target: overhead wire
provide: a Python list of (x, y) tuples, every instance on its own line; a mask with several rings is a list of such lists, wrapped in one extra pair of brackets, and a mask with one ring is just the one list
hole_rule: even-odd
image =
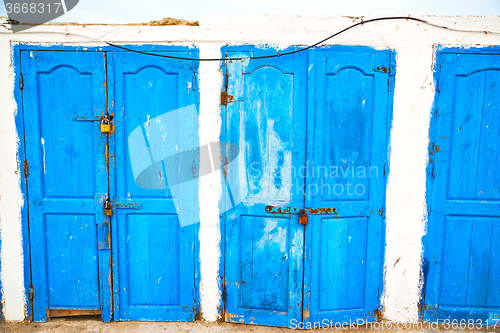
[(360, 22), (351, 25), (313, 44), (296, 50), (280, 53), (279, 51), (275, 54), (259, 56), (223, 58), (198, 58), (184, 57), (155, 53), (137, 50), (96, 38), (69, 32), (44, 31), (36, 32), (22, 32), (19, 34), (30, 33), (53, 33), (78, 36), (101, 42), (113, 47), (127, 51), (147, 55), (172, 59), (194, 61), (215, 61), (240, 60), (263, 59), (279, 57), (295, 54), (315, 47), (353, 28), (367, 24), (380, 21), (399, 20), (413, 21), (428, 25), (433, 27), (452, 31), (472, 33), (493, 34), (499, 35), (500, 32), (491, 31), (469, 30), (453, 28), (432, 23), (425, 20), (409, 16), (392, 16), (388, 17), (381, 17), (365, 20), (361, 18)]

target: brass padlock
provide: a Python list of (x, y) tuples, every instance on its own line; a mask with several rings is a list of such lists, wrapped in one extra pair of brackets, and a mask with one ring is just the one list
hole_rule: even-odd
[(308, 223), (308, 218), (306, 213), (305, 210), (300, 210), (299, 215), (299, 224), (303, 225), (307, 225)]
[(100, 125), (101, 131), (102, 132), (106, 133), (111, 132), (111, 125), (108, 117), (106, 115), (102, 120)]
[(111, 205), (109, 201), (109, 199), (105, 199), (107, 200), (104, 203), (104, 215), (107, 216), (112, 216), (112, 210)]

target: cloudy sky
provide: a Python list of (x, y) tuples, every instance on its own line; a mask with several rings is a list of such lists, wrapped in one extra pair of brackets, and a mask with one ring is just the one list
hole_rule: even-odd
[[(202, 14), (246, 15), (251, 14), (295, 14), (350, 15), (358, 16), (370, 14), (381, 15), (421, 15), (425, 14), (434, 15), (500, 15), (500, 0), (245, 0), (151, 0), (80, 0), (76, 8), (54, 21), (88, 23), (132, 23), (147, 22), (165, 17), (171, 17), (195, 20)], [(6, 16), (5, 8), (1, 6), (0, 15)]]

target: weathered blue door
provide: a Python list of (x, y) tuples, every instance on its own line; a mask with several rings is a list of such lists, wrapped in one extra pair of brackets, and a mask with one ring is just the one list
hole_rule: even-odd
[(103, 214), (102, 205), (108, 191), (106, 169), (106, 134), (99, 132), (99, 121), (91, 121), (106, 113), (105, 92), (104, 53), (81, 52), (21, 51), (21, 69), (24, 82), (23, 103), (26, 159), (24, 168), (27, 178), (32, 281), (34, 290), (33, 313), (35, 321), (45, 321), (50, 314), (54, 315), (63, 310), (76, 310), (80, 313), (95, 314), (101, 313), (104, 320), (109, 321), (111, 313), (110, 260), (111, 255), (108, 240), (109, 225)]
[(500, 318), (500, 244), (498, 240), (500, 236), (500, 151), (500, 56), (498, 49), (482, 54), (475, 50), (453, 50), (439, 51), (437, 61), (437, 102), (431, 125), (429, 153), (428, 192), (428, 230), (425, 242), (424, 272), (426, 281), (423, 303), (424, 319), (435, 320), (441, 319), (470, 320), (475, 324), (484, 325), (489, 318), (491, 324)]
[(307, 173), (305, 207), (310, 216), (305, 235), (304, 322), (348, 323), (355, 320), (376, 321), (382, 284), (385, 240), (385, 226), (384, 219), (388, 142), (392, 105), (391, 83), (395, 68), (391, 51), (378, 51), (368, 48), (328, 47), (310, 51), (308, 122)]
[[(277, 215), (266, 212), (266, 206), (303, 206), (304, 194), (299, 192), (304, 180), (294, 178), (293, 171), (305, 166), (306, 95), (307, 53), (281, 58), (228, 62), (226, 70), (228, 89), (233, 101), (226, 106), (222, 140), (240, 145), (240, 157), (235, 160), (236, 165), (227, 170), (227, 184), (233, 188), (240, 187), (240, 195), (237, 199), (233, 197), (233, 201), (242, 201), (233, 209), (228, 211), (225, 216), (225, 317), (227, 321), (265, 325), (286, 326), (293, 319), (300, 320), (302, 303), (303, 227), (299, 225), (297, 215)], [(237, 51), (227, 51), (227, 57), (266, 55), (270, 52), (243, 46)]]
[[(221, 97), (224, 107), (222, 140), (240, 145), (240, 157), (226, 167), (224, 174), (228, 191), (223, 219), (225, 246), (224, 269), (225, 303), (224, 316), (227, 321), (293, 327), (308, 327), (324, 320), (331, 324), (360, 320), (373, 321), (376, 317), (381, 288), (384, 247), (385, 176), (387, 166), (388, 132), (391, 115), (391, 83), (394, 67), (391, 63), (391, 52), (360, 48), (330, 47), (277, 58), (227, 61), (225, 65), (227, 93)], [(268, 55), (274, 51), (242, 47), (224, 49), (227, 58)], [(237, 188), (239, 197), (234, 196)]]
[[(197, 179), (198, 168), (197, 83), (195, 62), (174, 60), (125, 52), (41, 51), (21, 51), (21, 63), (24, 86), (22, 90), (26, 157), (25, 172), (27, 176), (32, 280), (34, 292), (33, 311), (35, 321), (45, 321), (49, 316), (99, 314), (108, 322), (114, 313), (115, 320), (193, 320), (199, 312), (196, 287), (199, 282), (198, 268)], [(197, 50), (186, 48), (171, 48), (166, 54), (192, 58), (197, 56)], [(111, 120), (111, 133), (100, 132), (100, 122), (106, 114)], [(186, 155), (163, 156), (164, 151), (177, 152), (177, 147), (192, 152)], [(181, 167), (187, 168), (181, 181), (171, 173)], [(104, 215), (104, 206), (108, 197), (111, 217)], [(136, 175), (137, 165), (147, 171)]]
[[(194, 210), (196, 191), (194, 182), (187, 182), (181, 193), (172, 191), (171, 179), (165, 176), (168, 165), (163, 152), (185, 145), (195, 148), (198, 144), (197, 137), (196, 114), (186, 114), (197, 104), (196, 83), (197, 64), (193, 61), (175, 60), (125, 52), (117, 52), (108, 58), (109, 98), (113, 115), (114, 133), (111, 137), (110, 185), (112, 200), (129, 209), (116, 209), (112, 220), (114, 257), (114, 320), (165, 320), (186, 321), (193, 320), (199, 311), (196, 287), (198, 279), (198, 227), (197, 220), (179, 221), (177, 209), (183, 204), (180, 200), (188, 201), (187, 207)], [(160, 53), (161, 54), (191, 58), (197, 56), (197, 51), (187, 49)], [(147, 171), (137, 177), (134, 169), (139, 163)], [(166, 119), (175, 119), (170, 124)]]

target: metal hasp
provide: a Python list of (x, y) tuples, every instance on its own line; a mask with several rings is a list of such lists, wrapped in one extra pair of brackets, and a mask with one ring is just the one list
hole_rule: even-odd
[(112, 202), (111, 203), (109, 199), (106, 199), (104, 203), (104, 212), (105, 216), (112, 216), (112, 209), (130, 209), (141, 210), (142, 208), (142, 204), (136, 203), (116, 202)]
[(334, 215), (335, 217), (339, 217), (335, 208), (307, 208), (301, 209), (293, 207), (284, 207), (266, 206), (264, 210), (268, 213), (277, 214), (299, 214), (299, 224), (306, 225), (308, 224), (308, 214), (313, 215)]

